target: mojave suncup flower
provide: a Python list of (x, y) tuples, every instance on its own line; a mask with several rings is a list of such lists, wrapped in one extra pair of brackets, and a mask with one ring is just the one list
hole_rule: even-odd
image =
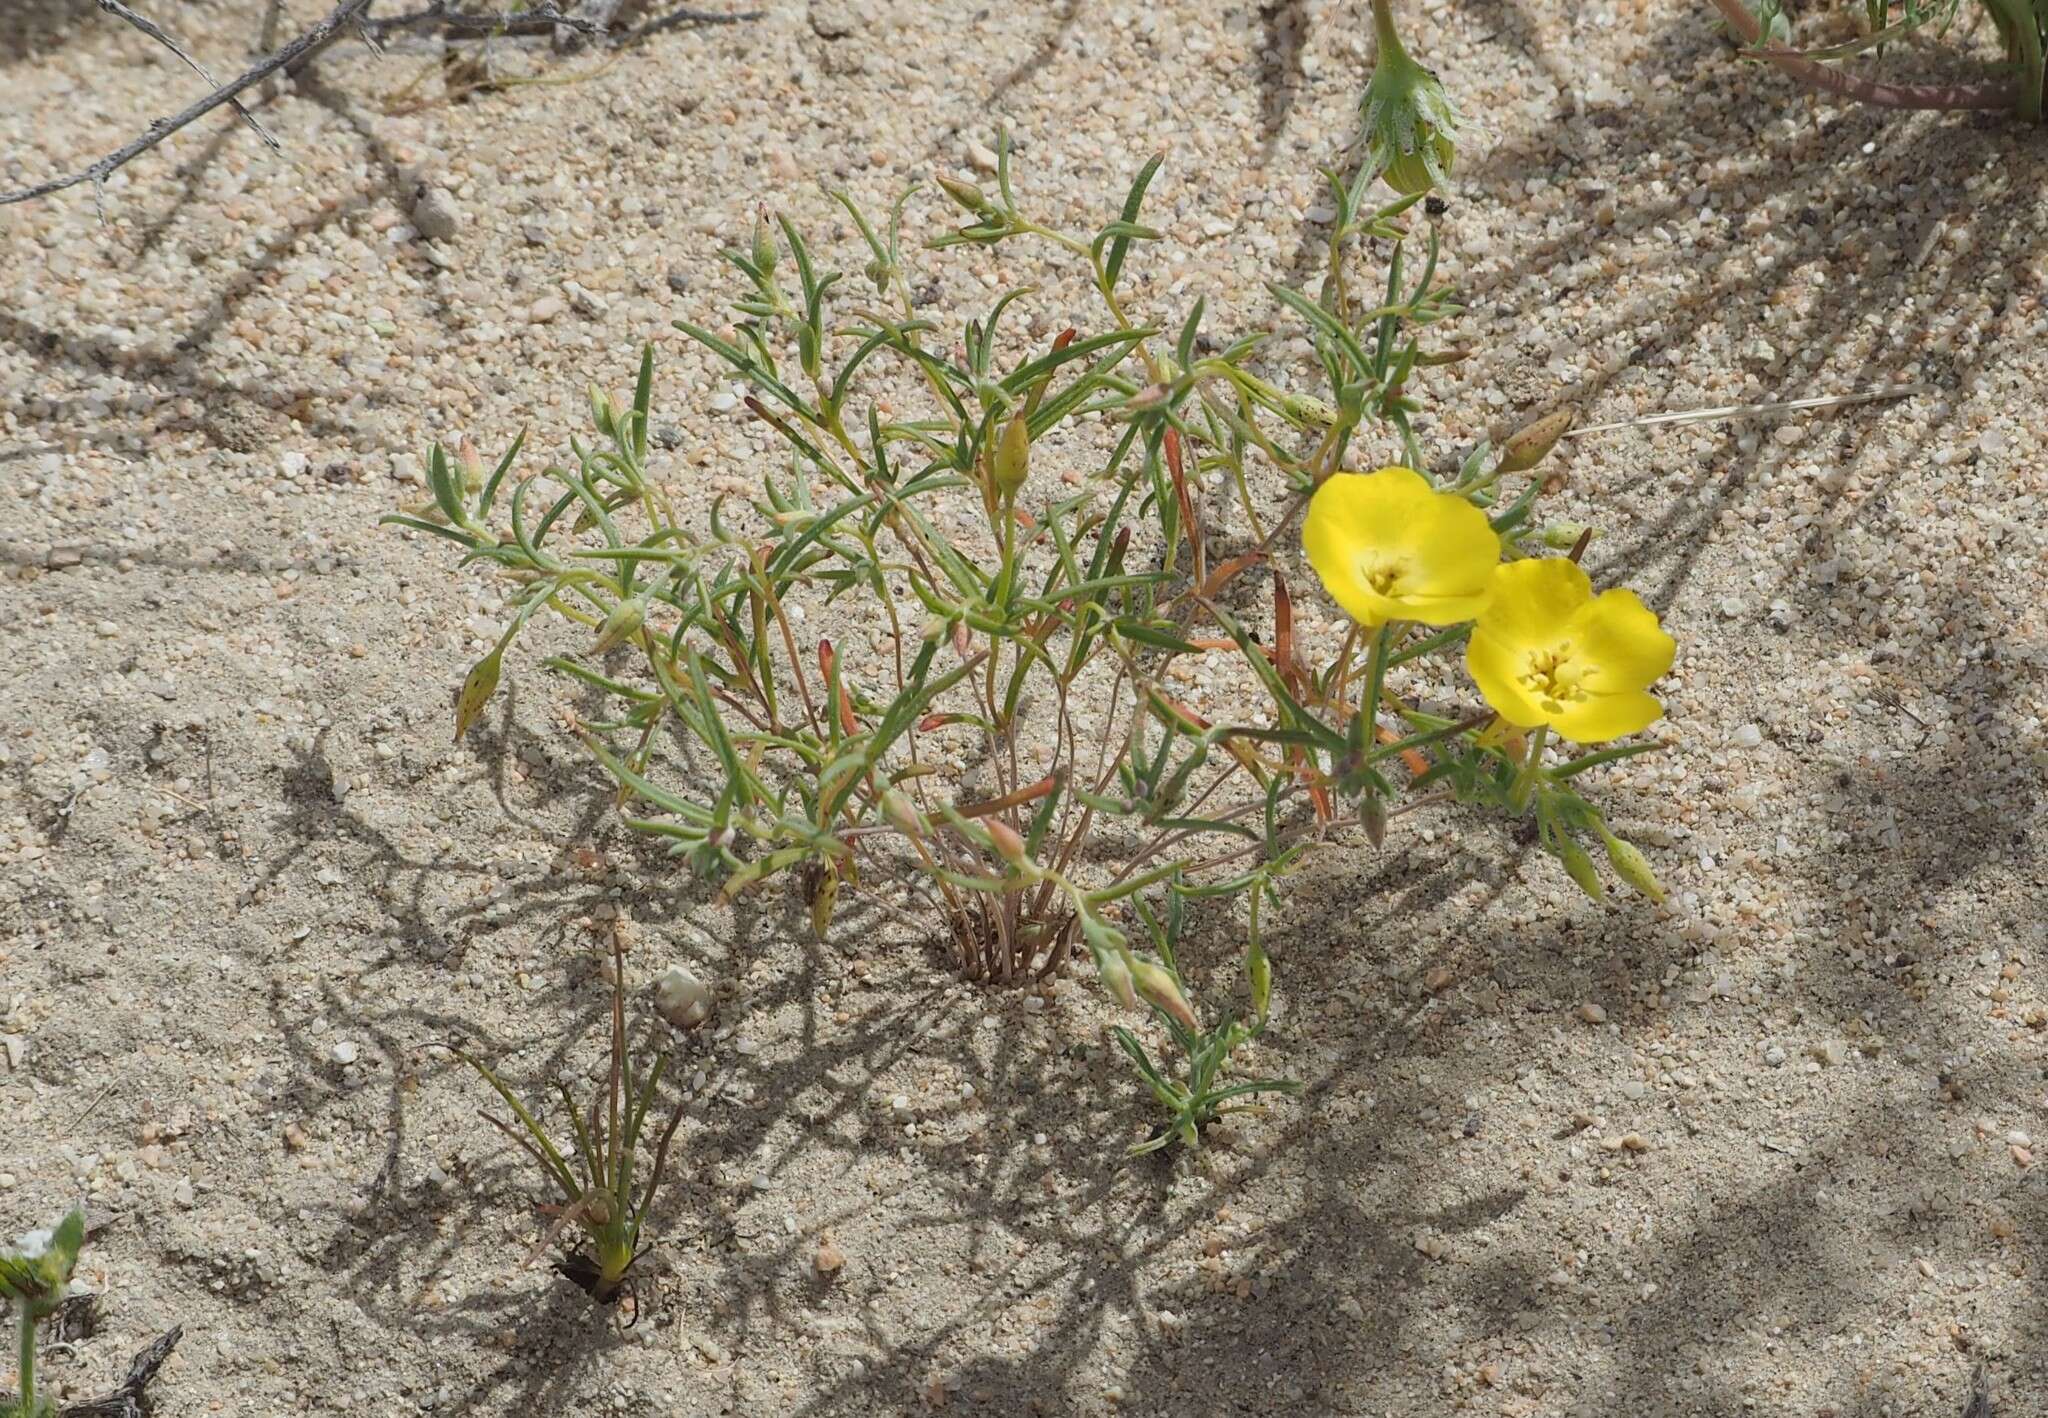
[(1473, 619), (1493, 597), (1492, 577), (1500, 556), (1500, 541), (1482, 510), (1463, 497), (1437, 490), (1420, 473), (1404, 467), (1385, 467), (1367, 475), (1340, 473), (1327, 478), (1311, 498), (1303, 529), (1303, 549), (1326, 590), (1353, 619), (1370, 628), (1401, 619), (1442, 626)]
[(1502, 564), (1493, 572), (1494, 598), (1475, 624), (1465, 652), (1468, 671), (1491, 707), (1518, 728), (1548, 726), (1564, 738), (1581, 743), (1601, 742), (1641, 730), (1661, 716), (1662, 706), (1646, 689), (1672, 667), (1675, 640), (1661, 628), (1656, 615), (1631, 591), (1614, 588), (1594, 596), (1588, 576), (1575, 562), (1563, 559), (1527, 559)]

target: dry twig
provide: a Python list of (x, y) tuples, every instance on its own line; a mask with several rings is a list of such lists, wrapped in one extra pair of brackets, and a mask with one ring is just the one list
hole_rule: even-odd
[[(222, 104), (231, 105), (273, 150), (280, 145), (240, 101), (238, 96), (280, 69), (293, 69), (307, 61), (352, 25), (373, 50), (381, 37), (399, 30), (422, 27), (485, 33), (564, 27), (616, 47), (683, 24), (735, 23), (761, 17), (761, 10), (727, 13), (683, 7), (616, 35), (601, 23), (564, 12), (551, 0), (519, 12), (481, 13), (451, 9), (446, 0), (435, 0), (426, 9), (378, 21), (366, 14), (374, 0), (339, 0), (334, 9), (321, 21), (240, 75), (172, 117), (156, 119), (145, 133), (81, 171), (13, 191), (0, 191), (0, 206), (25, 202), (90, 182), (104, 222), (104, 184), (110, 174)], [(119, 0), (96, 0), (98, 6), (166, 47), (211, 84), (215, 80), (166, 31)]]
[(103, 204), (104, 182), (113, 172), (215, 108), (231, 102), (272, 73), (311, 56), (333, 40), (371, 4), (373, 0), (342, 0), (323, 20), (226, 85), (219, 88), (171, 118), (155, 120), (144, 134), (79, 172), (11, 192), (0, 192), (0, 206), (43, 197), (90, 181), (94, 188), (96, 202)]

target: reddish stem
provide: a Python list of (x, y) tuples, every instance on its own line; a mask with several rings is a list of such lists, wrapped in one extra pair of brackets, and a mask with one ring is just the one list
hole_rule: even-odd
[(1910, 110), (2005, 110), (2014, 108), (2018, 95), (2014, 87), (1988, 86), (1894, 84), (1861, 77), (1819, 62), (1795, 50), (1763, 43), (1762, 27), (1740, 0), (1710, 0), (1743, 45), (1745, 52), (1770, 64), (1809, 87), (1881, 107)]

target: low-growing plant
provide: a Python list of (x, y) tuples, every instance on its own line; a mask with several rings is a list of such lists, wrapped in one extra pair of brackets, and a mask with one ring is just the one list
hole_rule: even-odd
[(1180, 1077), (1167, 1076), (1135, 1031), (1118, 1024), (1111, 1032), (1168, 1116), (1147, 1138), (1130, 1149), (1134, 1156), (1156, 1151), (1176, 1142), (1197, 1148), (1204, 1129), (1227, 1113), (1255, 1108), (1258, 1095), (1300, 1092), (1297, 1080), (1255, 1078), (1227, 1081), (1227, 1067), (1235, 1050), (1264, 1033), (1270, 1004), (1271, 966), (1258, 931), (1259, 908), (1275, 892), (1268, 873), (1261, 872), (1245, 891), (1250, 921), (1244, 967), (1249, 996), (1247, 1012), (1227, 1011), (1215, 1025), (1204, 1027), (1191, 1008), (1173, 1008), (1170, 1002), (1183, 997), (1176, 950), (1185, 932), (1188, 902), (1212, 893), (1175, 877), (1166, 882), (1162, 907), (1156, 911), (1141, 897), (1133, 904), (1161, 962), (1144, 968), (1164, 970), (1170, 986), (1147, 996), (1148, 1003), (1181, 1059)]
[[(645, 349), (630, 399), (589, 390), (597, 444), (571, 439), (569, 460), (507, 484), (521, 441), (487, 474), (473, 454), (430, 453), (431, 506), (392, 520), (456, 542), (514, 589), (510, 624), (461, 687), (458, 738), (494, 692), (506, 647), (543, 607), (593, 632), (587, 651), (546, 662), (605, 706), (574, 729), (616, 783), (629, 821), (735, 896), (779, 875), (792, 880), (820, 937), (854, 896), (932, 929), (964, 976), (1001, 984), (1051, 980), (1080, 946), (1115, 999), (1154, 1006), (1182, 1063), (1157, 1066), (1135, 1032), (1118, 1035), (1172, 1119), (1161, 1138), (1192, 1142), (1219, 1111), (1286, 1084), (1226, 1081), (1229, 1054), (1264, 1029), (1271, 985), (1257, 908), (1317, 845), (1357, 827), (1376, 846), (1395, 813), (1453, 798), (1536, 819), (1541, 840), (1588, 891), (1599, 888), (1577, 836), (1608, 829), (1573, 786), (1584, 770), (1651, 746), (1623, 745), (1551, 762), (1549, 736), (1590, 743), (1635, 732), (1657, 716), (1646, 686), (1670, 664), (1670, 641), (1632, 595), (1592, 592), (1571, 559), (1523, 560), (1561, 533), (1534, 528), (1535, 468), (1570, 422), (1553, 415), (1433, 480), (1412, 422), (1416, 379), (1463, 354), (1424, 348), (1430, 328), (1455, 313), (1432, 227), (1413, 222), (1427, 183), (1383, 206), (1366, 200), (1375, 167), (1350, 183), (1328, 173), (1335, 211), (1319, 295), (1269, 288), (1307, 333), (1316, 359), (1304, 372), (1254, 338), (1212, 338), (1199, 296), (1174, 322), (1140, 323), (1129, 312), (1128, 258), (1163, 234), (1139, 221), (1158, 158), (1142, 167), (1117, 217), (1080, 237), (1037, 219), (1017, 201), (1008, 141), (998, 134), (994, 190), (948, 176), (938, 181), (965, 220), (929, 248), (1033, 243), (1071, 259), (1098, 305), (1097, 329), (1020, 339), (1017, 308), (1034, 290), (1011, 284), (949, 340), (914, 301), (900, 199), (880, 225), (836, 193), (865, 245), (867, 293), (856, 297), (785, 218), (726, 255), (744, 280), (729, 331), (677, 323), (752, 386), (746, 407), (784, 446), (744, 506), (720, 494), (700, 526), (685, 526), (649, 460), (655, 360)], [(1245, 908), (1252, 1011), (1203, 1028), (1179, 960), (1178, 903), (1198, 895)], [(1307, 559), (1352, 623), (1327, 645), (1303, 644), (1280, 560), (1302, 518)], [(1424, 705), (1409, 666), (1461, 650), (1490, 707)], [(1404, 467), (1348, 471), (1360, 436), (1397, 448)], [(1182, 686), (1206, 682), (1231, 711), (1196, 706)], [(1631, 881), (1655, 885), (1625, 843), (1614, 859)]]
[(52, 1402), (37, 1392), (35, 1377), (38, 1326), (57, 1311), (65, 1298), (86, 1236), (83, 1212), (75, 1208), (53, 1227), (24, 1234), (10, 1248), (0, 1249), (0, 1294), (15, 1308), (17, 1325), (18, 1391), (11, 1400), (0, 1399), (0, 1418), (41, 1418), (56, 1411)]
[[(572, 1134), (567, 1156), (541, 1118), (546, 1109), (530, 1109), (491, 1067), (457, 1046), (453, 1051), (485, 1080), (511, 1111), (513, 1122), (486, 1111), (481, 1116), (535, 1161), (562, 1199), (541, 1209), (553, 1219), (535, 1255), (552, 1247), (565, 1233), (580, 1232), (590, 1246), (556, 1258), (553, 1268), (599, 1303), (614, 1304), (624, 1295), (630, 1269), (646, 1251), (640, 1242), (686, 1105), (680, 1100), (668, 1115), (643, 1184), (639, 1167), (640, 1149), (671, 1055), (655, 1041), (659, 1025), (651, 1025), (646, 1043), (639, 1051), (629, 1044), (625, 1009), (626, 969), (621, 938), (614, 932), (611, 959), (610, 1054), (604, 1084), (581, 1109), (566, 1084), (557, 1078), (554, 1087)], [(650, 1068), (640, 1056), (648, 1052), (655, 1056)]]

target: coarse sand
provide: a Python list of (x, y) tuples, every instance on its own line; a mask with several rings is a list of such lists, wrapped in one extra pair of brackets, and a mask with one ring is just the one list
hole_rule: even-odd
[[(1371, 44), (1364, 3), (767, 1), (761, 20), (664, 34), (615, 58), (501, 42), (498, 72), (550, 80), (449, 98), (438, 54), (342, 44), (260, 106), (280, 155), (223, 112), (111, 180), (101, 226), (89, 187), (0, 214), (0, 1229), (28, 1230), (82, 1194), (96, 1223), (80, 1283), (106, 1296), (103, 1329), (40, 1368), (60, 1397), (110, 1388), (134, 1350), (175, 1323), (186, 1339), (155, 1388), (161, 1414), (1157, 1414), (1957, 1417), (1982, 1362), (2001, 1418), (2048, 1406), (2048, 1164), (2048, 871), (2043, 854), (2048, 478), (2048, 145), (2002, 118), (1890, 114), (1818, 102), (1736, 61), (1700, 5), (1462, 0), (1404, 7), (1412, 40), (1473, 119), (1439, 231), (1467, 308), (1442, 333), (1474, 354), (1417, 382), (1437, 458), (1567, 404), (1592, 424), (1709, 405), (1910, 386), (1909, 398), (1784, 419), (1626, 429), (1565, 444), (1546, 515), (1597, 523), (1588, 568), (1641, 590), (1679, 640), (1660, 753), (1597, 774), (1596, 795), (1673, 887), (1663, 909), (1618, 891), (1597, 905), (1498, 823), (1440, 810), (1312, 858), (1273, 925), (1277, 1018), (1252, 1063), (1306, 1081), (1305, 1095), (1220, 1129), (1201, 1160), (1124, 1160), (1152, 1119), (1083, 969), (1044, 1001), (950, 981), (933, 951), (858, 916), (821, 946), (779, 888), (729, 907), (618, 825), (610, 791), (561, 724), (575, 697), (522, 646), (481, 729), (451, 745), (449, 696), (504, 621), (503, 585), (376, 517), (420, 497), (426, 447), (467, 434), (492, 457), (524, 426), (535, 468), (586, 424), (585, 380), (626, 386), (640, 340), (657, 340), (657, 471), (690, 516), (779, 463), (729, 377), (669, 322), (730, 320), (720, 251), (772, 205), (856, 277), (864, 257), (829, 185), (880, 211), (912, 179), (914, 237), (950, 221), (930, 176), (975, 171), (1005, 124), (1029, 208), (1076, 228), (1109, 218), (1147, 154), (1166, 155), (1145, 214), (1169, 236), (1132, 256), (1140, 317), (1172, 329), (1205, 296), (1212, 330), (1294, 332), (1264, 283), (1311, 281)], [(547, 1226), (527, 1162), (475, 1116), (481, 1090), (442, 1046), (460, 1034), (524, 1081), (597, 1064), (606, 994), (589, 949), (617, 920), (641, 969), (684, 960), (718, 987), (717, 1020), (680, 1060), (692, 1101), (629, 1331), (528, 1258)], [(0, 186), (83, 165), (199, 92), (177, 61), (82, 0), (12, 0), (0, 15)], [(917, 259), (932, 317), (954, 328), (1019, 282), (1034, 335), (1097, 317), (1068, 267), (1023, 248)], [(153, 7), (216, 74), (246, 62), (265, 26), (264, 0)], [(1238, 947), (1224, 919), (1190, 957), (1196, 990), (1228, 996)], [(1301, 575), (1309, 629), (1337, 618)], [(278, 35), (328, 7), (288, 0)]]

